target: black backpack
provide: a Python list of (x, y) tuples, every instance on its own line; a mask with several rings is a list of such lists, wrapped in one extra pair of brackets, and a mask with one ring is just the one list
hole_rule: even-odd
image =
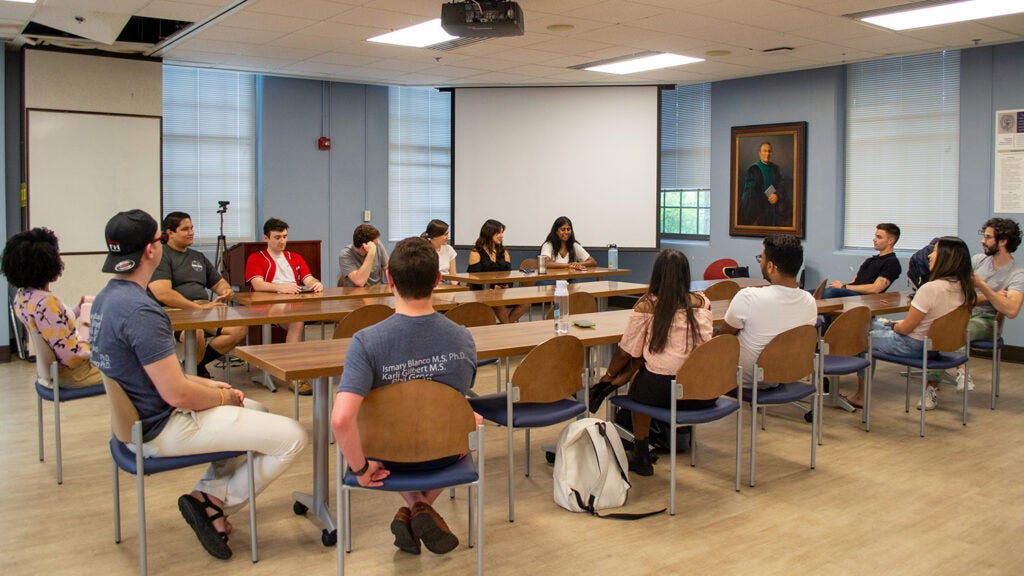
[(938, 238), (933, 238), (927, 245), (916, 252), (912, 255), (909, 261), (907, 273), (908, 278), (915, 289), (919, 288), (923, 283), (927, 282), (929, 275), (930, 277), (929, 257), (934, 248), (934, 245)]

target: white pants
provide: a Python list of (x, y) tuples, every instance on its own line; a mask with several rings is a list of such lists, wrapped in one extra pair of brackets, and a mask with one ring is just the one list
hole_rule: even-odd
[[(282, 416), (268, 413), (263, 404), (246, 398), (244, 407), (222, 406), (200, 411), (176, 410), (158, 436), (143, 445), (143, 456), (175, 456), (226, 451), (254, 451), (255, 494), (259, 494), (272, 481), (284, 472), (305, 447), (308, 441), (307, 433), (298, 421)], [(225, 515), (233, 513), (246, 504), (248, 497), (248, 474), (244, 456), (212, 463), (194, 489), (224, 501)]]

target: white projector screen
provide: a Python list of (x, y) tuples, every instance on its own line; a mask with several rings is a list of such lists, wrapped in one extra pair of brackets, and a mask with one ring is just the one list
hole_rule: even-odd
[(556, 218), (563, 215), (572, 219), (577, 240), (587, 247), (600, 247), (613, 243), (622, 248), (657, 248), (658, 88), (654, 86), (615, 87), (458, 88), (453, 92), (454, 114), (453, 244), (473, 245), (483, 222), (491, 217), (506, 225), (505, 246), (539, 249)]

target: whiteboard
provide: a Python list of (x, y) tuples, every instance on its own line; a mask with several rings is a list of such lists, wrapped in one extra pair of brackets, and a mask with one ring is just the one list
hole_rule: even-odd
[(61, 253), (106, 252), (104, 230), (106, 222), (117, 212), (137, 208), (145, 210), (159, 222), (161, 215), (161, 117), (118, 115), (30, 109), (28, 113), (28, 161), (27, 200), (29, 227), (49, 227), (58, 235)]
[(611, 243), (630, 248), (657, 248), (658, 144), (658, 88), (653, 86), (601, 86), (593, 87), (457, 88), (454, 92), (454, 167), (453, 244), (472, 245), (485, 219), (494, 218), (506, 225), (505, 246), (540, 248), (557, 216), (570, 217), (578, 241), (586, 247), (600, 247)]

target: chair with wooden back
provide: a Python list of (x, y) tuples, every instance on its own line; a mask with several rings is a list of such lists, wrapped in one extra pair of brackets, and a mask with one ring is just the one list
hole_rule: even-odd
[(235, 451), (164, 457), (143, 457), (142, 423), (137, 410), (120, 383), (104, 375), (103, 384), (111, 406), (111, 421), (112, 437), (109, 443), (112, 459), (112, 466), (114, 501), (114, 523), (115, 543), (121, 543), (119, 492), (119, 469), (136, 476), (136, 485), (138, 512), (139, 551), (140, 571), (143, 576), (147, 574), (147, 550), (144, 477), (148, 475), (245, 456), (248, 469), (251, 561), (257, 562), (255, 494), (253, 452)]
[[(570, 293), (569, 298), (569, 311), (570, 315), (583, 314), (588, 314), (597, 312), (597, 304), (596, 299), (591, 293), (580, 291), (575, 291)], [(548, 309), (545, 315), (545, 320), (552, 320), (554, 311), (553, 307)]]
[[(920, 436), (925, 437), (925, 402), (928, 370), (945, 370), (963, 365), (965, 370), (965, 382), (969, 374), (969, 355), (961, 351), (969, 341), (967, 326), (970, 316), (970, 308), (962, 306), (934, 320), (925, 339), (921, 356), (903, 356), (886, 353), (877, 349), (872, 351), (874, 361), (881, 360), (916, 369), (921, 371), (921, 393)], [(908, 370), (906, 374), (905, 412), (910, 413), (910, 380), (913, 370)], [(964, 387), (962, 403), (962, 425), (967, 426), (967, 403), (968, 389)], [(870, 387), (867, 392), (870, 398)]]
[(55, 444), (57, 484), (61, 485), (63, 481), (62, 466), (61, 417), (60, 403), (104, 394), (103, 384), (74, 388), (60, 389), (59, 366), (54, 353), (46, 341), (34, 328), (24, 326), (35, 352), (36, 377), (35, 382), (37, 414), (38, 445), (39, 461), (44, 461), (43, 415), (42, 404), (44, 399), (53, 403), (54, 439)]
[[(858, 306), (842, 313), (832, 322), (822, 338), (822, 375), (835, 376), (835, 380), (830, 382), (829, 394), (832, 398), (834, 403), (839, 393), (839, 376), (853, 374), (862, 370), (866, 371), (865, 379), (870, 382), (872, 370), (867, 370), (871, 365), (870, 327), (872, 314), (867, 306)], [(863, 420), (866, 432), (870, 430), (870, 423), (867, 415), (870, 398), (865, 395)], [(851, 411), (857, 407), (847, 405)], [(819, 445), (822, 440), (819, 435)], [(866, 385), (865, 390), (871, 389)]]
[(828, 278), (824, 278), (819, 284), (814, 291), (812, 295), (815, 300), (819, 300), (823, 298), (824, 292), (827, 286)]
[[(412, 380), (390, 384), (373, 390), (363, 399), (357, 419), (364, 453), (367, 457), (388, 462), (417, 463), (465, 454), (466, 456), (447, 466), (433, 470), (408, 472), (392, 470), (381, 487), (365, 488), (359, 485), (358, 480), (345, 465), (344, 459), (339, 452), (337, 478), (338, 525), (342, 536), (337, 540), (338, 572), (344, 574), (344, 554), (351, 551), (351, 491), (356, 490), (403, 492), (431, 490), (469, 485), (469, 547), (477, 547), (478, 575), (483, 573), (483, 539), (484, 480), (483, 425), (477, 426), (473, 412), (467, 400), (455, 389), (442, 383), (424, 380)], [(395, 417), (416, 414), (415, 418)], [(470, 451), (477, 451), (475, 460)]]
[[(467, 327), (492, 326), (497, 322), (492, 308), (480, 302), (466, 302), (446, 311), (445, 316), (457, 324)], [(496, 364), (497, 391), (501, 391), (501, 365), (496, 357), (484, 360), (477, 360), (477, 366)]]
[(714, 406), (696, 410), (678, 410), (675, 401), (668, 407), (657, 407), (637, 402), (624, 395), (612, 397), (611, 402), (621, 408), (647, 415), (656, 420), (670, 424), (669, 434), (670, 442), (669, 456), (670, 462), (670, 499), (669, 514), (675, 515), (675, 498), (676, 478), (675, 474), (677, 430), (683, 426), (694, 426), (691, 430), (691, 467), (696, 465), (696, 425), (719, 420), (732, 413), (736, 413), (735, 450), (735, 490), (740, 491), (740, 467), (742, 416), (741, 401), (725, 396), (742, 386), (742, 371), (739, 366), (739, 341), (734, 335), (721, 335), (701, 344), (691, 352), (684, 363), (677, 372), (673, 385), (674, 399), (679, 400), (717, 400)]
[(587, 399), (585, 390), (583, 402), (579, 402), (575, 396), (583, 387), (584, 348), (582, 342), (574, 336), (562, 335), (550, 339), (529, 352), (511, 377), (504, 393), (470, 398), (470, 406), (485, 419), (507, 428), (509, 511), (509, 521), (514, 521), (514, 456), (513, 433), (515, 429), (525, 429), (525, 475), (529, 477), (530, 463), (530, 428), (549, 426), (575, 418), (586, 411)]
[(716, 301), (731, 300), (740, 289), (739, 284), (732, 280), (722, 280), (707, 287), (703, 292), (709, 301)]
[[(757, 429), (757, 411), (773, 404), (789, 404), (813, 395), (812, 404), (811, 451), (810, 468), (815, 469), (816, 446), (820, 421), (820, 390), (818, 376), (817, 331), (814, 325), (802, 325), (776, 335), (760, 353), (753, 367), (753, 378), (751, 388), (743, 390), (743, 399), (751, 404), (750, 476), (749, 484), (752, 488), (755, 484), (755, 464)], [(778, 383), (775, 387), (759, 390), (758, 385), (762, 383)], [(762, 429), (765, 425), (766, 414), (762, 415)], [(808, 377), (812, 378), (810, 383), (800, 381)]]

